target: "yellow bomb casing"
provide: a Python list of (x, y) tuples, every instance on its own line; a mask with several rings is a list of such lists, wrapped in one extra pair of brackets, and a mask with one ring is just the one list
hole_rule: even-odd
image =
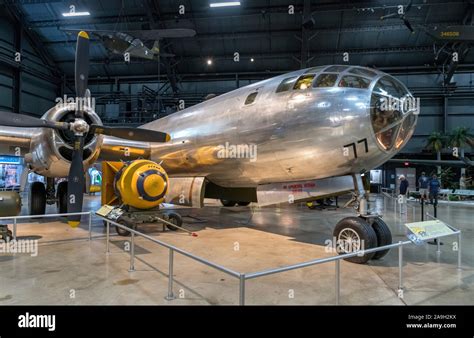
[(148, 209), (156, 207), (163, 202), (168, 188), (168, 177), (164, 169), (158, 164), (152, 161), (146, 160), (135, 160), (122, 168), (116, 175), (115, 188), (124, 204), (140, 209)]

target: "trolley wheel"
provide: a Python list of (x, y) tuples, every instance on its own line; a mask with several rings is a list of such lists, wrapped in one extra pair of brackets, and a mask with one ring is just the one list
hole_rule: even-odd
[[(127, 237), (131, 235), (130, 231), (123, 229), (117, 226), (115, 226), (117, 234), (121, 236)], [(120, 220), (116, 222), (127, 227), (129, 227), (127, 223), (125, 221), (121, 220)]]
[[(375, 218), (372, 224), (372, 228), (374, 229), (377, 239), (377, 246), (383, 246), (387, 245), (392, 244), (392, 235), (390, 230), (385, 222), (380, 218)], [(372, 259), (376, 260), (382, 258), (391, 250), (388, 249), (380, 251), (376, 251)]]
[(228, 200), (221, 199), (221, 201), (220, 199), (222, 205), (226, 207), (231, 207), (235, 206), (237, 202), (236, 201)]
[[(356, 217), (347, 217), (338, 222), (334, 230), (333, 236), (336, 238), (336, 246), (338, 254), (344, 254), (366, 249), (377, 247), (377, 237), (374, 230), (364, 219)], [(356, 256), (345, 259), (347, 261), (359, 264), (364, 264), (373, 257), (375, 253), (369, 253), (362, 256)]]
[(238, 202), (236, 203), (240, 206), (246, 206), (250, 205), (251, 202)]
[[(179, 227), (181, 227), (183, 222), (182, 219), (181, 215), (176, 213), (168, 213), (167, 216), (169, 222), (174, 224), (178, 226)], [(178, 229), (178, 228), (165, 223), (165, 225), (169, 230), (173, 231), (177, 231)]]
[(46, 190), (45, 185), (41, 182), (33, 182), (30, 187), (29, 196), (29, 207), (30, 215), (41, 215), (45, 214), (46, 206)]

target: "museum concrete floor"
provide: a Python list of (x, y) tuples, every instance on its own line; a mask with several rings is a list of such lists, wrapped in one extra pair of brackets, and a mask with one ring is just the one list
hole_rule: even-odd
[[(80, 228), (71, 229), (62, 221), (43, 220), (36, 222), (28, 220), (18, 225), (18, 238), (39, 239), (39, 249), (36, 258), (26, 254), (0, 255), (0, 305), (47, 304), (77, 305), (82, 304), (112, 305), (125, 304), (193, 304), (238, 304), (239, 280), (175, 253), (174, 270), (174, 291), (178, 298), (172, 301), (164, 300), (167, 293), (168, 250), (141, 238), (136, 239), (136, 251), (135, 272), (129, 272), (129, 254), (123, 250), (127, 239), (112, 232), (110, 254), (105, 253), (104, 225), (99, 219), (93, 218), (93, 239), (89, 242), (87, 220), (85, 216)], [(215, 200), (209, 200), (208, 206), (200, 210), (180, 209), (185, 218), (185, 226), (198, 233), (199, 237), (192, 237), (182, 232), (160, 231), (162, 226), (150, 225), (139, 228), (145, 233), (238, 272), (252, 272), (334, 255), (326, 250), (325, 241), (332, 237), (332, 229), (338, 220), (353, 213), (352, 209), (322, 210), (309, 210), (302, 204), (257, 209), (250, 207), (223, 208)], [(440, 256), (436, 252), (436, 245), (404, 246), (404, 298), (398, 298), (398, 251), (393, 250), (381, 260), (362, 265), (341, 261), (341, 284), (340, 305), (361, 305), (474, 304), (474, 242), (473, 221), (474, 207), (442, 204), (438, 212), (439, 218), (462, 230), (462, 271), (457, 270), (457, 253), (452, 249), (456, 237), (444, 238)], [(335, 303), (335, 264), (333, 262), (246, 281), (246, 304), (304, 304), (329, 305)], [(406, 239), (403, 224), (407, 222), (393, 208), (393, 202), (387, 202), (384, 218), (392, 230), (394, 242)], [(87, 196), (86, 201), (88, 209), (96, 210), (99, 204), (100, 196)], [(377, 207), (383, 209), (383, 198), (377, 197)], [(413, 216), (410, 207), (406, 216), (410, 222)], [(51, 206), (50, 213), (57, 211)], [(421, 214), (417, 208), (416, 218)]]

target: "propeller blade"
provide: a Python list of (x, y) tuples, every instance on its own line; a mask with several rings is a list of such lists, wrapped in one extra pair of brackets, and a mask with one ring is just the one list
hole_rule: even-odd
[(62, 122), (53, 122), (30, 116), (13, 113), (8, 112), (0, 111), (0, 125), (3, 126), (15, 127), (30, 128), (45, 128), (60, 129), (65, 130), (69, 129), (69, 124)]
[(389, 18), (397, 17), (399, 16), (398, 13), (390, 13), (392, 14), (388, 14), (381, 17), (379, 18), (382, 20)]
[(119, 127), (107, 127), (93, 124), (90, 126), (90, 130), (95, 133), (105, 135), (126, 139), (134, 141), (153, 142), (168, 142), (170, 139), (170, 135), (163, 132), (146, 129), (139, 128)]
[(406, 27), (413, 33), (414, 33), (414, 31), (410, 23), (407, 19), (403, 19), (403, 21)]
[[(87, 88), (89, 71), (89, 36), (86, 32), (82, 31), (78, 34), (77, 41), (75, 60), (75, 82), (76, 96), (80, 98), (86, 97), (85, 96)], [(78, 117), (82, 117), (82, 111), (80, 116), (75, 115)]]
[[(82, 135), (78, 136), (76, 135), (74, 143), (74, 148), (68, 178), (67, 193), (68, 191), (67, 202), (67, 213), (76, 213), (82, 211), (83, 198), (83, 194), (85, 183), (83, 160), (83, 154), (84, 138)], [(77, 227), (81, 220), (81, 215), (74, 215), (72, 216), (68, 216), (68, 224), (72, 227)]]

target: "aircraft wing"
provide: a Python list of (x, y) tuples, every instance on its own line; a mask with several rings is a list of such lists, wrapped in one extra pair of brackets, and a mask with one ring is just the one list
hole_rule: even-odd
[(196, 31), (189, 29), (183, 29), (180, 28), (176, 29), (166, 29), (144, 30), (126, 31), (125, 33), (140, 39), (143, 41), (150, 40), (157, 40), (165, 38), (179, 38), (192, 37), (196, 35)]
[[(166, 29), (144, 30), (122, 31), (131, 36), (139, 39), (143, 41), (150, 40), (157, 40), (165, 38), (178, 38), (193, 37), (196, 33), (196, 31), (191, 29), (183, 29), (180, 28), (176, 29)], [(73, 33), (77, 33), (83, 30), (89, 33), (94, 34), (100, 36), (105, 35), (109, 35), (118, 33), (120, 31), (107, 30), (85, 29), (80, 29), (60, 28), (60, 30), (67, 32)]]
[(110, 136), (104, 136), (98, 161), (129, 161), (137, 159), (149, 159), (151, 152), (151, 143), (147, 142), (143, 142), (126, 140), (117, 138)]
[(23, 156), (30, 151), (30, 146), (31, 140), (35, 134), (39, 132), (36, 128), (28, 128), (28, 129), (9, 127), (2, 127), (0, 130), (0, 154), (4, 155)]

